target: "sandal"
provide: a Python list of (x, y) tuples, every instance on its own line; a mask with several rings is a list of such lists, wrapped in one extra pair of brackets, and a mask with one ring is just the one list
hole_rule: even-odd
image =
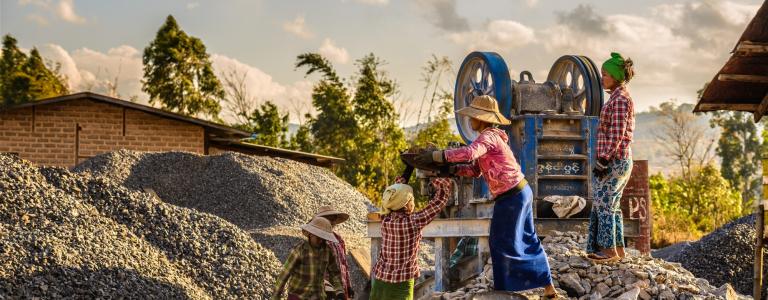
[(588, 256), (588, 260), (589, 258), (592, 262), (599, 263), (611, 263), (616, 262), (622, 260), (620, 259), (622, 258), (617, 255), (609, 257), (599, 253), (592, 253), (591, 256)]

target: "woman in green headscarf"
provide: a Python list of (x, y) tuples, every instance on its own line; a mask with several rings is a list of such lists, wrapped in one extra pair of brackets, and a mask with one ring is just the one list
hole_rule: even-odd
[(590, 258), (598, 262), (609, 262), (619, 260), (625, 256), (624, 247), (623, 222), (620, 204), (621, 195), (630, 175), (632, 168), (632, 155), (630, 146), (633, 140), (634, 120), (634, 105), (626, 85), (634, 75), (633, 63), (631, 59), (625, 59), (618, 53), (613, 52), (609, 59), (604, 62), (601, 69), (603, 86), (610, 94), (610, 99), (601, 110), (598, 133), (598, 143), (596, 151), (597, 159), (596, 165), (593, 171), (593, 203), (590, 215), (589, 230), (587, 245), (587, 252)]

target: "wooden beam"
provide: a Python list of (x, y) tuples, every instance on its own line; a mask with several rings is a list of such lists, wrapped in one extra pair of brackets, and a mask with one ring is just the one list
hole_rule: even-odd
[[(424, 238), (453, 237), (460, 237), (471, 236), (476, 237), (489, 235), (490, 224), (491, 220), (489, 219), (435, 219), (421, 231)], [(368, 221), (368, 237), (373, 238), (381, 238), (381, 223)]]
[(768, 83), (768, 76), (758, 75), (754, 75), (732, 74), (718, 74), (718, 81), (735, 81), (739, 82), (758, 83)]
[(753, 113), (754, 121), (757, 122), (761, 119), (765, 112), (768, 108), (768, 92), (764, 97), (759, 105), (755, 110)]
[(434, 239), (434, 244), (435, 282), (435, 291), (443, 292), (448, 290), (450, 286), (450, 281), (448, 277), (449, 263), (449, 259), (451, 254), (448, 248), (448, 239), (439, 237)]
[(756, 110), (759, 104), (751, 103), (700, 103), (698, 106), (698, 111), (704, 111), (723, 110), (744, 111), (748, 111), (752, 112)]
[(741, 55), (764, 54), (768, 54), (768, 43), (762, 43), (747, 41), (741, 41), (737, 46), (734, 52)]

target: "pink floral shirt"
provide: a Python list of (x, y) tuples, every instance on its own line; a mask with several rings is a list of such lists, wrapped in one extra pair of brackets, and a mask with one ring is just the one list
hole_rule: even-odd
[(524, 179), (524, 175), (508, 144), (508, 137), (503, 130), (496, 128), (487, 128), (481, 132), (480, 136), (471, 144), (467, 146), (455, 149), (446, 150), (444, 153), (445, 157), (448, 162), (470, 162), (470, 164), (460, 165), (457, 168), (456, 174), (460, 176), (471, 177), (479, 177), (481, 174), (486, 181), (494, 198), (516, 186)]

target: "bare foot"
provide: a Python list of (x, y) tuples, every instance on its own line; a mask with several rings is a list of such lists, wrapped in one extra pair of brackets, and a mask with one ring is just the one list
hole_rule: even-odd
[(618, 247), (617, 246), (616, 251), (619, 256), (619, 257), (624, 258), (626, 257), (626, 254), (624, 250), (624, 247)]
[(552, 284), (550, 284), (545, 287), (544, 297), (551, 299), (558, 299), (559, 297), (559, 295), (556, 290)]

